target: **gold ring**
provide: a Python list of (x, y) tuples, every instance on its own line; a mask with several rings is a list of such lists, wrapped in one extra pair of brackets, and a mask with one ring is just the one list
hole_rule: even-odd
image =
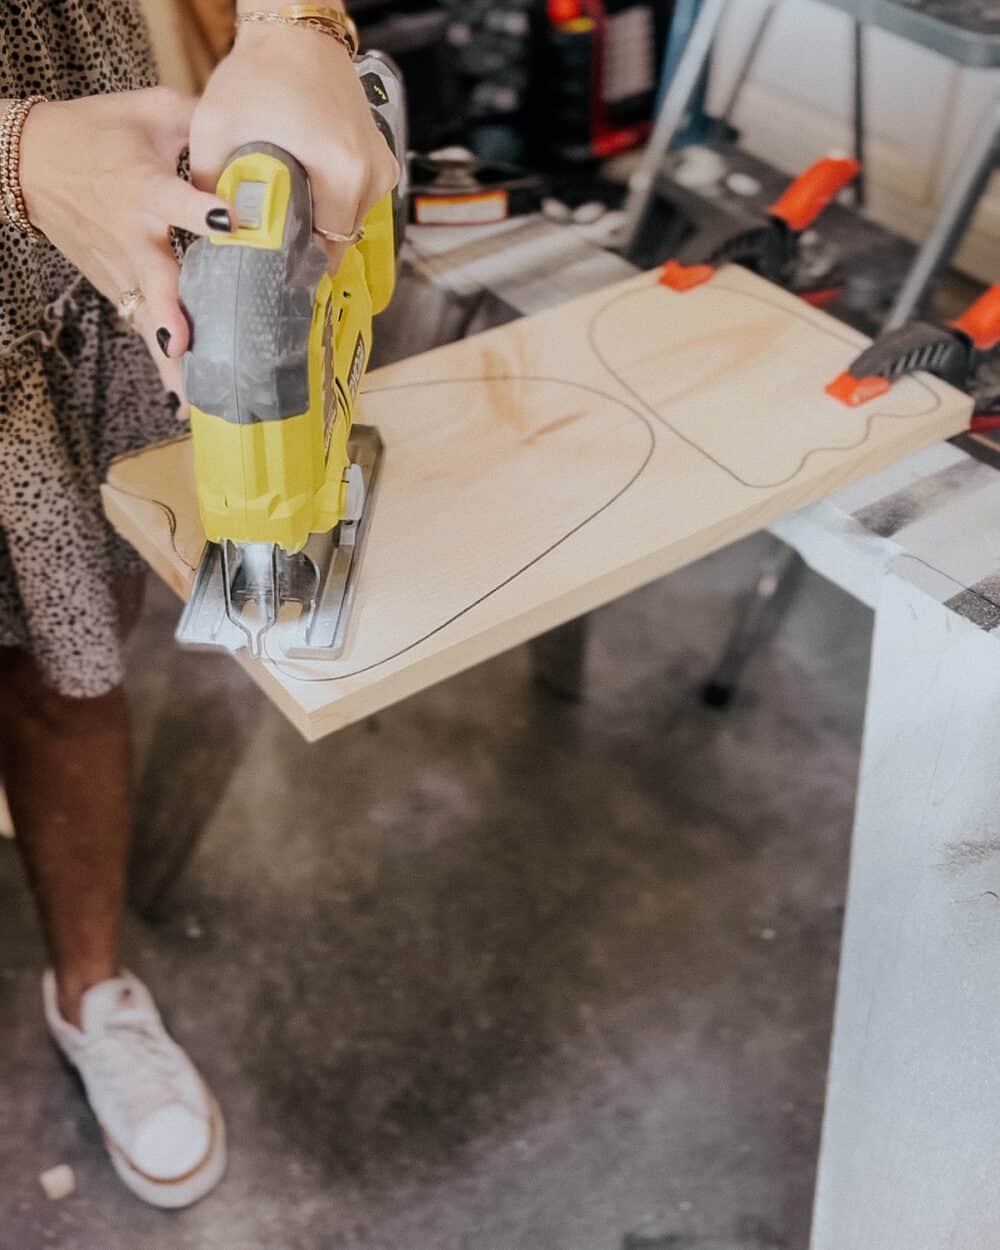
[(141, 288), (137, 287), (123, 292), (118, 301), (118, 317), (127, 324), (131, 323), (137, 310), (145, 300), (145, 296)]
[(328, 241), (336, 244), (353, 245), (364, 239), (366, 234), (364, 224), (356, 228), (352, 233), (348, 234), (325, 230), (318, 226), (314, 226), (315, 231)]

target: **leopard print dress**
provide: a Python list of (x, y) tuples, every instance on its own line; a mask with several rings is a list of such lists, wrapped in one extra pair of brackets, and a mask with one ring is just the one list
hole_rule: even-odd
[[(84, 698), (105, 693), (122, 680), (123, 668), (114, 589), (119, 578), (142, 568), (139, 556), (106, 524), (98, 490), (111, 459), (177, 433), (156, 369), (142, 340), (118, 322), (115, 309), (49, 244), (28, 242), (7, 223), (0, 223), (0, 645), (30, 650), (49, 685), (63, 694)], [(155, 83), (155, 69), (144, 23), (135, 0), (0, 0), (0, 99), (40, 94), (56, 100), (146, 87)]]

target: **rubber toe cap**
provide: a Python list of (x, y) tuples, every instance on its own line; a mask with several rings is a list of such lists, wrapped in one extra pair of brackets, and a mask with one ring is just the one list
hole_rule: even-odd
[(133, 1165), (148, 1176), (157, 1180), (170, 1181), (186, 1176), (197, 1168), (207, 1157), (211, 1141), (211, 1127), (207, 1119), (180, 1105), (172, 1105), (161, 1108), (148, 1117), (137, 1133), (130, 1155)]

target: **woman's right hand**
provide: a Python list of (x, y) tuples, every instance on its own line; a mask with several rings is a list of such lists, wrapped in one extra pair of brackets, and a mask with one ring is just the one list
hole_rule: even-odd
[(169, 241), (170, 225), (197, 234), (208, 233), (207, 215), (214, 210), (229, 210), (226, 202), (185, 182), (176, 173), (178, 154), (187, 143), (195, 101), (164, 87), (38, 105), (30, 111), (22, 134), (20, 176), (29, 220), (116, 306), (123, 293), (138, 287), (144, 295), (132, 322), (145, 339), (167, 389), (182, 397), (180, 359), (189, 344), (189, 327), (178, 300), (179, 267)]

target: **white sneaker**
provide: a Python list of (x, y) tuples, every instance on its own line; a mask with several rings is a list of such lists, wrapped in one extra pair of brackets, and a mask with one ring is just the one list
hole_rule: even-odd
[(63, 1055), (81, 1076), (90, 1105), (100, 1125), (114, 1167), (125, 1184), (141, 1199), (159, 1208), (183, 1208), (205, 1196), (220, 1180), (226, 1167), (225, 1129), (220, 1109), (187, 1055), (167, 1034), (148, 989), (129, 973), (92, 987), (82, 998), (80, 1030), (60, 1016), (54, 973), (47, 971), (43, 979), (43, 999), (48, 1026)]

